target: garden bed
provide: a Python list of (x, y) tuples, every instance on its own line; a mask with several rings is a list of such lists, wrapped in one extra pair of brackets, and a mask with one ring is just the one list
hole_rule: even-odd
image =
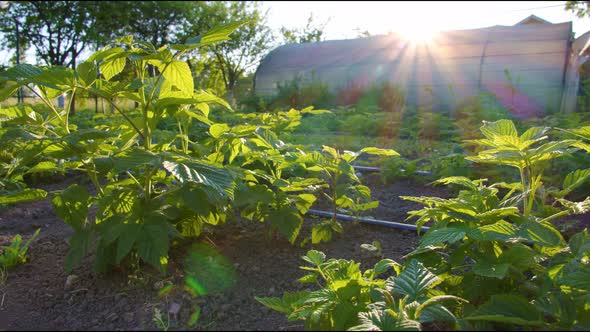
[[(336, 234), (331, 242), (301, 247), (297, 245), (303, 237), (309, 235), (311, 226), (317, 219), (308, 216), (296, 245), (292, 245), (282, 237), (269, 236), (265, 224), (238, 219), (216, 228), (215, 233), (202, 236), (200, 240), (214, 247), (235, 269), (235, 284), (221, 293), (194, 298), (185, 292), (174, 292), (164, 297), (158, 296), (158, 290), (165, 284), (183, 285), (183, 260), (191, 246), (184, 244), (173, 250), (167, 275), (163, 275), (145, 265), (140, 273), (118, 270), (106, 276), (97, 276), (91, 270), (94, 252), (90, 253), (69, 277), (62, 267), (68, 247), (66, 239), (74, 233), (66, 224), (54, 215), (49, 200), (16, 205), (0, 212), (0, 244), (7, 245), (14, 235), (20, 234), (27, 238), (39, 227), (41, 232), (28, 251), (28, 262), (9, 271), (7, 279), (0, 285), (0, 329), (15, 330), (41, 329), (72, 330), (134, 330), (157, 329), (153, 321), (155, 307), (163, 311), (165, 321), (170, 310), (170, 329), (186, 329), (186, 323), (197, 304), (201, 307), (201, 316), (195, 329), (214, 330), (303, 330), (301, 322), (288, 322), (284, 315), (266, 308), (255, 300), (253, 296), (280, 296), (283, 291), (297, 291), (308, 286), (296, 282), (303, 274), (301, 257), (311, 248), (324, 251), (328, 257), (352, 259), (362, 263), (361, 269), (369, 268), (381, 258), (377, 255), (360, 249), (360, 244), (380, 241), (383, 256), (401, 261), (403, 256), (414, 249), (419, 239), (415, 232), (343, 221), (344, 234)], [(419, 208), (419, 204), (399, 199), (400, 195), (421, 196), (449, 196), (445, 188), (425, 186), (409, 180), (400, 180), (393, 184), (383, 184), (376, 174), (367, 174), (362, 181), (372, 188), (374, 198), (381, 202), (380, 208), (368, 212), (371, 217), (404, 223), (408, 211)], [(44, 189), (55, 190), (80, 180), (74, 176), (58, 184), (47, 185)]]
[[(27, 238), (39, 227), (41, 232), (28, 251), (28, 262), (9, 271), (7, 279), (0, 284), (0, 329), (13, 330), (158, 330), (153, 319), (156, 307), (163, 313), (165, 322), (169, 319), (169, 329), (187, 329), (186, 324), (196, 305), (201, 306), (201, 315), (195, 329), (208, 330), (304, 330), (301, 322), (289, 322), (283, 314), (268, 309), (254, 299), (255, 296), (280, 296), (282, 292), (301, 290), (309, 286), (296, 282), (303, 274), (301, 257), (311, 248), (323, 251), (328, 257), (352, 259), (361, 263), (361, 269), (371, 268), (381, 257), (360, 249), (360, 244), (380, 241), (383, 256), (399, 261), (417, 245), (419, 238), (415, 232), (343, 221), (344, 234), (336, 234), (331, 242), (307, 246), (292, 245), (282, 237), (269, 236), (267, 225), (239, 219), (216, 228), (215, 233), (202, 236), (199, 240), (215, 248), (233, 267), (235, 284), (222, 292), (195, 298), (184, 292), (175, 292), (163, 297), (158, 295), (158, 290), (165, 284), (183, 285), (183, 260), (188, 252), (189, 244), (184, 244), (173, 250), (167, 275), (163, 275), (147, 266), (142, 267), (141, 272), (118, 270), (106, 276), (97, 276), (91, 271), (93, 250), (69, 276), (62, 267), (68, 247), (66, 239), (73, 234), (72, 230), (52, 212), (49, 200), (16, 205), (0, 212), (0, 245), (7, 245), (14, 235), (20, 234)], [(366, 174), (363, 181), (372, 188), (374, 198), (381, 202), (380, 208), (368, 212), (371, 217), (404, 223), (408, 211), (419, 208), (419, 204), (399, 199), (399, 195), (447, 197), (449, 193), (443, 188), (425, 186), (409, 180), (401, 180), (393, 184), (383, 184), (376, 174)], [(309, 235), (311, 225), (318, 221), (313, 217), (307, 217), (299, 239)], [(80, 180), (74, 176), (58, 184), (47, 185), (44, 189), (54, 190)], [(229, 274), (215, 277), (231, 279)]]

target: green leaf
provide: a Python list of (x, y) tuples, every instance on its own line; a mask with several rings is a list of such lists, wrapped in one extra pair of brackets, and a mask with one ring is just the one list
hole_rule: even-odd
[(358, 152), (361, 153), (365, 153), (373, 155), (392, 156), (400, 156), (398, 155), (400, 154), (393, 150), (389, 149), (384, 149), (373, 147), (365, 147)]
[(294, 243), (298, 235), (302, 225), (303, 219), (299, 213), (295, 210), (289, 206), (284, 206), (277, 210), (271, 210), (268, 215), (268, 218), (272, 226), (276, 229), (282, 234), (288, 238), (291, 243)]
[(226, 169), (217, 167), (194, 161), (182, 163), (169, 161), (164, 161), (161, 165), (182, 183), (192, 182), (193, 183), (201, 183), (214, 189), (221, 195), (228, 195), (230, 198), (233, 197), (234, 183), (231, 173)]
[(385, 272), (390, 268), (394, 269), (397, 272), (399, 272), (401, 265), (391, 259), (383, 259), (378, 262), (375, 265), (373, 269), (374, 273), (374, 276), (377, 276)]
[(521, 325), (530, 325), (534, 326), (543, 324), (540, 314), (536, 309), (535, 306), (522, 297), (516, 295), (504, 294), (492, 295), (491, 299), (480, 307), (471, 315), (463, 318), (467, 320), (479, 320)]
[(68, 135), (62, 137), (63, 141), (64, 141), (70, 144), (75, 144), (83, 141), (96, 140), (101, 140), (109, 138), (115, 135), (114, 134), (106, 131), (93, 128), (84, 129), (78, 130)]
[(242, 188), (236, 192), (234, 203), (237, 207), (252, 204), (261, 203), (266, 204), (270, 204), (274, 199), (274, 193), (267, 187), (263, 185), (256, 185), (252, 186), (249, 186), (245, 188)]
[(55, 162), (51, 161), (42, 161), (31, 168), (26, 172), (29, 173), (39, 173), (48, 172), (59, 171), (62, 169)]
[(312, 194), (300, 194), (292, 198), (295, 202), (297, 208), (301, 214), (305, 214), (316, 200), (316, 197)]
[(586, 268), (587, 269), (582, 269), (568, 274), (563, 277), (559, 280), (559, 284), (568, 286), (582, 290), (590, 293), (590, 269)]
[(116, 263), (119, 264), (124, 257), (130, 252), (133, 246), (140, 234), (142, 230), (142, 226), (137, 224), (131, 223), (125, 224), (119, 224), (121, 228), (121, 231), (117, 239)]
[(35, 189), (27, 188), (21, 191), (9, 193), (0, 195), (0, 204), (9, 204), (25, 202), (40, 200), (46, 198), (47, 192), (41, 189)]
[(188, 325), (190, 327), (194, 327), (198, 321), (200, 317), (201, 312), (201, 308), (199, 307), (197, 307), (194, 311), (189, 318)]
[(434, 245), (441, 244), (446, 242), (450, 244), (454, 243), (461, 240), (466, 234), (465, 229), (461, 228), (453, 227), (445, 227), (447, 228), (435, 229), (430, 231), (422, 237), (420, 243), (420, 247), (425, 247), (430, 245)]
[(496, 278), (499, 279), (503, 279), (506, 275), (508, 271), (509, 264), (495, 264), (482, 260), (478, 260), (476, 264), (473, 267), (473, 272), (478, 275), (486, 277)]
[(306, 255), (302, 257), (302, 259), (314, 266), (318, 266), (325, 262), (326, 258), (326, 255), (322, 252), (315, 250), (309, 250)]
[(40, 67), (29, 64), (19, 64), (10, 68), (0, 75), (0, 77), (12, 80), (18, 80), (34, 78), (36, 76), (42, 73), (44, 71)]
[(126, 61), (126, 53), (122, 53), (124, 50), (121, 48), (117, 47), (110, 50), (113, 54), (107, 57), (103, 61), (100, 66), (100, 71), (106, 80), (110, 81), (113, 77), (122, 72), (125, 67)]
[(531, 241), (540, 246), (545, 246), (552, 247), (564, 244), (565, 242), (560, 232), (551, 224), (547, 222), (541, 222), (529, 221), (520, 226), (518, 234), (520, 236)]
[(402, 318), (400, 314), (397, 319), (388, 312), (383, 310), (374, 309), (367, 312), (362, 312), (358, 314), (359, 324), (348, 329), (348, 331), (420, 331), (421, 327), (420, 323), (416, 321)]
[(585, 139), (590, 140), (590, 126), (585, 126), (577, 129), (563, 130), (565, 131), (576, 135)]
[(524, 271), (528, 269), (532, 268), (544, 260), (544, 256), (540, 254), (529, 246), (524, 244), (516, 243), (506, 250), (500, 255), (499, 260), (501, 263), (505, 263), (521, 271)]
[(298, 279), (298, 282), (303, 283), (317, 283), (317, 274), (308, 274)]
[(133, 148), (122, 152), (118, 154), (112, 159), (114, 164), (114, 171), (118, 173), (136, 169), (142, 166), (147, 165), (154, 167), (158, 167), (161, 165), (162, 161), (161, 157), (158, 155), (140, 148)]
[(87, 252), (90, 241), (91, 233), (90, 231), (83, 231), (77, 232), (69, 239), (69, 248), (65, 260), (65, 269), (67, 273), (71, 272), (74, 266), (80, 262)]
[(323, 145), (323, 151), (327, 152), (333, 157), (331, 158), (337, 159), (339, 154), (338, 154), (337, 150), (329, 146)]
[(332, 235), (331, 222), (327, 221), (326, 222), (322, 222), (321, 224), (314, 225), (312, 228), (312, 244), (316, 244), (321, 242), (324, 241), (324, 242), (328, 242), (332, 239)]
[(513, 238), (517, 236), (517, 231), (513, 224), (501, 220), (493, 224), (482, 226), (477, 228), (478, 232), (470, 232), (468, 235), (473, 238), (477, 239), (481, 241), (506, 241)]
[(282, 298), (256, 297), (255, 298), (256, 300), (264, 305), (269, 308), (283, 313), (288, 314), (292, 313), (295, 308), (296, 303), (297, 303), (303, 299), (308, 295), (308, 292), (304, 291), (294, 293), (284, 292)]
[(87, 218), (89, 206), (91, 198), (87, 190), (83, 187), (74, 183), (60, 194), (55, 196), (52, 200), (53, 207), (56, 215), (62, 219), (71, 227), (78, 232), (82, 231)]
[(441, 303), (441, 302), (450, 300), (464, 302), (468, 302), (468, 301), (459, 297), (451, 295), (442, 295), (438, 296), (435, 296), (430, 298), (424, 302), (416, 309), (415, 316), (421, 318), (421, 313), (426, 309), (430, 307)]
[[(222, 41), (230, 39), (229, 36), (231, 33), (240, 27), (250, 22), (248, 19), (244, 21), (236, 22), (228, 24), (218, 27), (212, 29), (199, 36), (188, 39), (184, 45), (175, 45), (174, 49), (189, 49), (200, 46), (204, 46), (216, 43)], [(186, 46), (183, 48), (178, 46)]]
[(194, 87), (194, 83), (192, 75), (189, 67), (187, 63), (183, 61), (175, 60), (174, 59), (162, 73), (163, 77), (167, 80), (174, 86), (175, 86), (184, 93), (187, 97), (191, 97), (193, 95)]
[(552, 128), (549, 127), (534, 127), (530, 128), (521, 135), (520, 138), (521, 141), (534, 140), (541, 138), (544, 135)]
[(570, 192), (582, 184), (590, 178), (590, 169), (579, 169), (575, 171), (568, 174), (565, 178), (563, 182), (563, 188), (566, 193)]
[(393, 290), (405, 295), (409, 295), (408, 303), (416, 300), (423, 295), (440, 280), (437, 276), (431, 273), (428, 269), (424, 267), (422, 263), (417, 260), (413, 259), (399, 275), (398, 277), (393, 277), (393, 284), (394, 282)]
[(219, 138), (223, 133), (228, 132), (232, 129), (226, 124), (224, 123), (218, 123), (213, 125), (209, 128), (209, 132), (213, 138)]
[(97, 68), (93, 62), (83, 62), (78, 65), (76, 69), (76, 72), (79, 78), (85, 86), (90, 86), (97, 78)]
[(138, 237), (137, 237), (136, 242), (137, 252), (142, 259), (158, 269), (162, 269), (161, 259), (167, 257), (169, 244), (168, 229), (167, 221), (161, 220), (159, 221), (153, 221), (145, 222)]
[(466, 177), (460, 176), (453, 176), (451, 177), (442, 178), (433, 182), (435, 184), (442, 184), (446, 185), (453, 184), (459, 185), (468, 189), (475, 191), (479, 188), (478, 187), (475, 182)]
[(513, 122), (509, 120), (504, 119), (493, 122), (484, 121), (484, 125), (480, 129), (481, 131), (487, 138), (492, 139), (496, 138), (498, 136), (517, 136), (517, 131), (515, 126)]

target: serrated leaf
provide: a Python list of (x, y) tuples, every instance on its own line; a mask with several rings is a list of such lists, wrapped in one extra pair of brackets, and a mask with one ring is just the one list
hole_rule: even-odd
[(195, 161), (182, 163), (170, 161), (164, 161), (161, 165), (182, 183), (201, 183), (214, 189), (221, 195), (226, 195), (231, 198), (233, 197), (234, 183), (233, 178), (230, 172), (223, 168), (216, 167), (202, 163), (195, 162)]
[(373, 147), (365, 147), (358, 152), (361, 153), (365, 153), (373, 155), (392, 156), (399, 156), (399, 153), (391, 149), (384, 149)]
[(532, 304), (522, 297), (515, 295), (502, 294), (498, 295), (492, 295), (491, 299), (480, 307), (472, 314), (464, 318), (467, 320), (479, 320), (503, 323), (509, 323), (519, 325), (530, 325), (534, 326), (543, 324), (540, 314)]
[(284, 292), (282, 298), (278, 298), (262, 297), (255, 297), (256, 301), (257, 301), (269, 308), (283, 313), (288, 314), (287, 315), (293, 312), (296, 303), (305, 298), (308, 294), (308, 292), (304, 291), (294, 293)]
[(40, 200), (46, 198), (47, 192), (41, 189), (35, 189), (27, 188), (21, 191), (9, 193), (4, 193), (0, 195), (0, 204), (9, 204), (25, 202)]
[(522, 225), (519, 229), (518, 234), (522, 237), (531, 241), (540, 246), (552, 247), (561, 245), (565, 242), (561, 234), (552, 224), (545, 222), (542, 223), (533, 221), (528, 221)]
[(124, 257), (130, 252), (138, 237), (142, 230), (142, 226), (137, 224), (131, 223), (125, 224), (120, 224), (122, 229), (117, 239), (116, 263), (119, 264)]
[(235, 30), (241, 26), (248, 23), (250, 20), (246, 20), (227, 24), (219, 27), (214, 28), (208, 31), (201, 35), (188, 39), (184, 45), (175, 45), (173, 48), (181, 50), (186, 50), (201, 46), (204, 46), (220, 42), (229, 39), (229, 35)]
[(272, 226), (280, 232), (283, 235), (288, 238), (291, 243), (294, 243), (298, 235), (302, 225), (303, 219), (300, 214), (289, 206), (284, 206), (277, 210), (271, 210), (268, 214), (268, 218)]
[(509, 120), (504, 119), (493, 122), (484, 121), (484, 125), (480, 129), (483, 134), (489, 139), (493, 139), (497, 136), (517, 136), (517, 131), (515, 126), (513, 122)]
[(71, 272), (74, 266), (79, 263), (86, 254), (90, 240), (91, 235), (90, 231), (82, 231), (80, 232), (76, 232), (69, 240), (69, 248), (67, 254), (65, 258), (64, 266), (67, 273)]
[(420, 323), (416, 321), (402, 318), (398, 316), (397, 319), (386, 311), (374, 309), (367, 312), (362, 312), (358, 314), (359, 324), (348, 329), (348, 331), (420, 331), (421, 327)]
[(90, 86), (97, 78), (97, 68), (93, 62), (83, 62), (78, 65), (76, 69), (76, 72), (79, 78), (85, 86)]
[(317, 281), (317, 274), (308, 274), (298, 279), (298, 282), (303, 283), (316, 283)]
[(423, 295), (427, 291), (436, 283), (439, 281), (439, 278), (424, 267), (422, 263), (417, 260), (413, 259), (399, 275), (398, 277), (393, 277), (394, 286), (392, 290), (408, 296), (408, 303), (415, 301), (419, 297)]
[(374, 273), (374, 276), (377, 276), (385, 272), (390, 268), (394, 269), (397, 272), (399, 272), (401, 265), (391, 259), (383, 259), (378, 262), (375, 265), (373, 269)]
[(228, 132), (232, 129), (226, 124), (224, 123), (218, 123), (211, 126), (210, 125), (209, 132), (213, 138), (219, 138), (223, 133)]
[(56, 215), (62, 219), (71, 227), (78, 232), (81, 231), (85, 223), (88, 213), (90, 201), (90, 196), (87, 190), (83, 187), (74, 183), (66, 189), (60, 194), (55, 196), (52, 200), (52, 204)]
[(495, 264), (481, 260), (478, 260), (474, 266), (473, 264), (473, 272), (477, 275), (493, 278), (502, 279), (506, 276), (507, 272), (508, 272), (509, 264)]
[(590, 178), (590, 169), (579, 169), (575, 171), (568, 174), (563, 181), (564, 195), (570, 192), (582, 184)]
[(170, 82), (174, 86), (183, 92), (185, 96), (190, 97), (193, 95), (194, 87), (194, 83), (191, 71), (187, 63), (183, 61), (177, 60), (173, 60), (167, 67), (162, 74), (164, 78)]
[(559, 280), (559, 284), (568, 286), (582, 290), (590, 293), (590, 269), (586, 268), (587, 269), (582, 269), (568, 274), (564, 276)]
[(315, 250), (309, 250), (306, 255), (302, 257), (302, 259), (314, 266), (318, 266), (325, 262), (326, 258), (326, 255), (322, 252)]
[(462, 239), (467, 234), (463, 228), (449, 227), (444, 228), (431, 230), (423, 236), (420, 242), (420, 247), (425, 247), (431, 245), (436, 245), (441, 244), (445, 242), (451, 244), (456, 242)]
[(141, 229), (141, 231), (136, 240), (137, 245), (136, 245), (138, 254), (142, 259), (156, 268), (162, 270), (161, 260), (163, 257), (167, 257), (169, 244), (168, 227), (165, 221), (160, 221), (158, 222), (152, 221), (150, 222), (146, 222)]
[(126, 53), (118, 53), (123, 52), (123, 48), (117, 48), (110, 49), (113, 54), (107, 57), (103, 61), (100, 66), (100, 71), (106, 80), (110, 81), (113, 77), (122, 72), (125, 67), (126, 61)]
[(329, 242), (332, 238), (332, 234), (331, 223), (329, 222), (323, 222), (323, 223), (316, 225), (315, 224), (312, 228), (312, 244), (317, 244), (323, 241), (324, 242)]
[(29, 173), (39, 173), (57, 171), (61, 170), (61, 168), (55, 162), (51, 161), (42, 161), (31, 168), (26, 172)]
[(442, 178), (433, 182), (435, 184), (442, 184), (446, 185), (453, 184), (459, 185), (466, 188), (471, 190), (476, 191), (478, 187), (477, 186), (473, 181), (466, 177), (460, 176), (451, 176), (453, 177), (448, 177)]

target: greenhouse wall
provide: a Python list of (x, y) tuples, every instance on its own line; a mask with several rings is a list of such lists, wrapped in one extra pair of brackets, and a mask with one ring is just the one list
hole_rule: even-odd
[(504, 106), (520, 117), (530, 117), (561, 110), (568, 64), (572, 51), (572, 22), (557, 24), (526, 24), (511, 26), (496, 26), (479, 29), (442, 32), (429, 43), (413, 43), (393, 34), (357, 39), (327, 41), (312, 43), (283, 45), (270, 52), (261, 62), (255, 76), (255, 92), (260, 95), (269, 96), (278, 93), (278, 85), (299, 78), (303, 84), (318, 81), (324, 82), (333, 93), (348, 87), (365, 87), (378, 82), (388, 81), (403, 88), (406, 93), (407, 103), (420, 107), (432, 107), (436, 110), (451, 109), (460, 98), (476, 95), (480, 92), (492, 92)]

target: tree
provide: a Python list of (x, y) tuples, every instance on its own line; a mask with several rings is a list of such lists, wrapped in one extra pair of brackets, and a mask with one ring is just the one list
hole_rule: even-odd
[(318, 25), (314, 22), (313, 15), (314, 14), (310, 14), (306, 26), (302, 29), (291, 29), (284, 27), (279, 28), (282, 35), (284, 43), (306, 43), (322, 41), (324, 36), (324, 32), (325, 28), (329, 21), (329, 20), (322, 24)]
[(140, 40), (148, 41), (156, 47), (177, 42), (176, 37), (178, 33), (183, 27), (192, 25), (189, 19), (201, 12), (202, 2), (192, 1), (96, 1), (100, 10), (97, 14), (98, 18), (97, 25), (107, 36), (110, 32), (111, 37), (119, 37), (125, 35), (131, 35)]
[[(0, 19), (0, 31), (4, 34), (2, 42), (3, 46), (14, 49), (17, 45), (17, 36), (21, 48), (35, 47), (35, 53), (38, 59), (48, 65), (57, 66), (75, 66), (76, 59), (87, 45), (91, 33), (92, 19), (91, 15), (90, 2), (76, 1), (11, 1)], [(16, 33), (18, 24), (19, 37)]]
[(198, 35), (215, 27), (238, 21), (248, 21), (232, 33), (231, 39), (209, 47), (207, 52), (206, 63), (215, 65), (221, 73), (224, 85), (230, 100), (232, 100), (234, 88), (239, 79), (246, 73), (252, 70), (269, 50), (274, 39), (271, 29), (266, 24), (266, 14), (261, 13), (258, 2), (232, 1), (216, 1), (204, 3), (190, 13), (194, 15), (188, 20), (189, 24), (179, 33), (178, 40), (183, 42), (192, 37)]
[(565, 8), (565, 10), (568, 10), (574, 12), (580, 18), (582, 18), (586, 16), (590, 16), (590, 1), (566, 1)]

